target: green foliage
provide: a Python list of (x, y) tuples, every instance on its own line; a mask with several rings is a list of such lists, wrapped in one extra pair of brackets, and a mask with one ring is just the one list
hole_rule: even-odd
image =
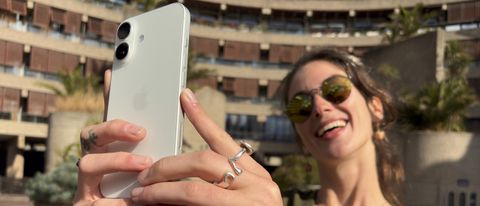
[(281, 190), (283, 192), (293, 188), (298, 188), (307, 185), (319, 184), (320, 182), (318, 173), (318, 169), (316, 161), (312, 158), (308, 158), (302, 155), (290, 155), (283, 158), (283, 162), (281, 166), (276, 169), (272, 176), (273, 180), (277, 183)]
[(381, 64), (378, 68), (378, 71), (377, 71), (382, 78), (389, 80), (399, 80), (400, 78), (400, 74), (398, 70), (393, 66), (389, 64), (383, 63), (385, 64)]
[(174, 2), (175, 1), (167, 0), (135, 0), (135, 1), (137, 4), (142, 6), (144, 11), (147, 11), (152, 10), (159, 7), (163, 6), (170, 3)]
[(38, 83), (39, 85), (51, 90), (57, 95), (63, 97), (72, 96), (76, 93), (86, 93), (92, 91), (99, 93), (101, 88), (99, 84), (99, 78), (93, 75), (86, 77), (83, 76), (82, 70), (79, 66), (72, 71), (64, 72), (66, 71), (61, 71), (57, 73), (64, 90), (55, 86), (51, 84), (45, 83)]
[(456, 41), (452, 41), (447, 43), (447, 45), (445, 49), (445, 66), (448, 68), (450, 77), (457, 78), (461, 78), (466, 76), (468, 71), (468, 68), (472, 61), (472, 59), (467, 53), (463, 52), (461, 47), (459, 43)]
[(439, 15), (435, 12), (423, 13), (423, 4), (417, 4), (414, 8), (410, 9), (400, 8), (400, 12), (390, 15), (391, 22), (386, 25), (386, 29), (391, 32), (385, 34), (384, 40), (385, 40), (391, 44), (400, 41), (407, 39), (415, 35), (420, 28), (424, 25), (426, 21), (433, 18)]
[(446, 64), (450, 74), (448, 78), (442, 81), (433, 83), (428, 85), (415, 94), (407, 93), (401, 97), (400, 117), (400, 121), (407, 129), (418, 130), (451, 131), (464, 131), (464, 119), (466, 111), (471, 104), (475, 101), (476, 97), (474, 91), (470, 87), (466, 79), (467, 68), (470, 63), (470, 58), (460, 50), (457, 43), (449, 43), (445, 50)]
[(416, 94), (407, 94), (402, 97), (403, 106), (401, 114), (401, 121), (408, 129), (421, 130), (448, 131), (460, 131), (464, 130), (463, 122), (466, 110), (475, 99), (473, 92), (466, 81), (461, 79), (451, 79), (436, 83), (432, 83), (421, 90)]
[(76, 162), (78, 158), (72, 155), (71, 155), (66, 158), (66, 161), (58, 165), (52, 173), (46, 174), (37, 173), (33, 178), (27, 181), (26, 188), (26, 193), (29, 197), (29, 198), (35, 202), (42, 203), (71, 203), (74, 197), (76, 189), (77, 183), (77, 171)]
[(208, 75), (212, 74), (213, 71), (209, 69), (194, 69), (197, 62), (197, 54), (194, 53), (190, 47), (189, 48), (187, 66), (187, 80), (191, 80), (190, 81), (207, 77)]

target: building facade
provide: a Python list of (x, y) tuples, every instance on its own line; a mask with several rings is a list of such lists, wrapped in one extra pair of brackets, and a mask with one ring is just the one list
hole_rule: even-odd
[[(370, 49), (385, 45), (383, 36), (391, 14), (400, 12), (400, 7), (411, 8), (418, 3), (423, 3), (423, 13), (436, 12), (436, 16), (427, 21), (420, 33), (442, 29), (453, 40), (461, 40), (475, 60), (469, 75), (470, 81), (480, 95), (480, 2), (457, 0), (402, 0), (392, 1), (370, 0), (353, 1), (333, 0), (326, 1), (300, 0), (277, 1), (273, 0), (182, 0), (183, 4), (189, 8), (191, 14), (190, 47), (197, 60), (194, 69), (208, 69), (212, 71), (207, 78), (195, 80), (196, 85), (211, 87), (199, 91), (200, 95), (213, 96), (204, 100), (216, 102), (217, 107), (210, 109), (216, 121), (234, 137), (251, 141), (257, 149), (256, 159), (266, 167), (272, 169), (281, 164), (280, 156), (298, 152), (293, 131), (288, 121), (283, 115), (280, 101), (275, 97), (281, 81), (297, 58), (309, 51), (321, 48), (333, 48), (361, 56)], [(55, 74), (60, 71), (70, 71), (77, 67), (81, 68), (84, 75), (101, 75), (111, 65), (116, 27), (122, 20), (139, 12), (136, 6), (128, 5), (125, 1), (37, 0), (0, 0), (0, 176), (15, 178), (31, 177), (37, 171), (45, 171), (45, 153), (47, 146), (49, 116), (54, 109), (55, 96), (52, 91), (39, 86), (38, 82), (59, 84)], [(192, 128), (187, 125), (186, 145), (194, 150), (204, 148)], [(471, 130), (479, 126), (480, 114), (469, 115)], [(437, 71), (435, 63), (430, 70)], [(458, 35), (464, 33), (473, 33), (473, 35)]]

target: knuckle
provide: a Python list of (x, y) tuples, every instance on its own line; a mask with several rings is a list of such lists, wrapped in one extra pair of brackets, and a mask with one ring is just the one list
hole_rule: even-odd
[(88, 135), (89, 131), (95, 126), (91, 125), (93, 126), (88, 126), (82, 129), (80, 133), (80, 138), (85, 138), (85, 139), (87, 138), (89, 134)]
[(117, 165), (134, 165), (135, 163), (135, 157), (131, 154), (127, 152), (119, 152), (115, 154), (116, 158), (114, 160)]
[(196, 162), (199, 164), (197, 165), (203, 165), (211, 163), (211, 161), (214, 157), (214, 152), (210, 150), (207, 150), (203, 151), (197, 153), (199, 154), (195, 156), (198, 158)]
[(106, 124), (106, 129), (110, 131), (111, 130), (115, 130), (119, 128), (123, 125), (125, 124), (125, 122), (119, 119), (113, 119), (115, 120), (108, 121)]
[(269, 201), (267, 202), (279, 202), (277, 201), (281, 200), (281, 195), (280, 190), (278, 186), (275, 182), (271, 181), (267, 181), (266, 186), (267, 184), (267, 190), (265, 190), (266, 194), (265, 197), (266, 197), (265, 199)]

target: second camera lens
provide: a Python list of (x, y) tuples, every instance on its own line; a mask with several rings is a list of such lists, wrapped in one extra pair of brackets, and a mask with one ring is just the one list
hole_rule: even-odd
[(124, 39), (129, 35), (131, 26), (130, 25), (128, 22), (124, 22), (126, 23), (121, 24), (117, 32), (117, 35), (119, 39)]
[(117, 48), (115, 52), (115, 55), (117, 59), (121, 60), (125, 58), (127, 56), (129, 48), (128, 44), (124, 42), (125, 43), (121, 43)]

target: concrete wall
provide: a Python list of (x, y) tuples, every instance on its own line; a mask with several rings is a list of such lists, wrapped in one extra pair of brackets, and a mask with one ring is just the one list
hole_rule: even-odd
[(469, 205), (470, 194), (476, 193), (477, 197), (477, 204), (480, 193), (480, 134), (467, 133), (427, 132), (412, 132), (410, 133), (397, 133), (392, 136), (392, 140), (400, 151), (400, 155), (403, 160), (405, 169), (406, 179), (404, 191), (406, 205), (419, 206), (436, 206), (447, 205), (449, 193), (454, 193), (455, 205), (459, 205), (459, 196), (462, 192), (466, 194), (466, 203)]
[(390, 87), (392, 94), (407, 89), (415, 92), (420, 87), (428, 82), (433, 82), (437, 80), (437, 46), (438, 48), (437, 39), (437, 32), (431, 32), (410, 39), (405, 41), (399, 42), (388, 46), (378, 47), (367, 52), (363, 58), (365, 64), (373, 69), (372, 75), (378, 79), (387, 86), (388, 83), (378, 75), (378, 68), (382, 65), (387, 64), (394, 67), (398, 70), (400, 79), (396, 81), (393, 81)]

